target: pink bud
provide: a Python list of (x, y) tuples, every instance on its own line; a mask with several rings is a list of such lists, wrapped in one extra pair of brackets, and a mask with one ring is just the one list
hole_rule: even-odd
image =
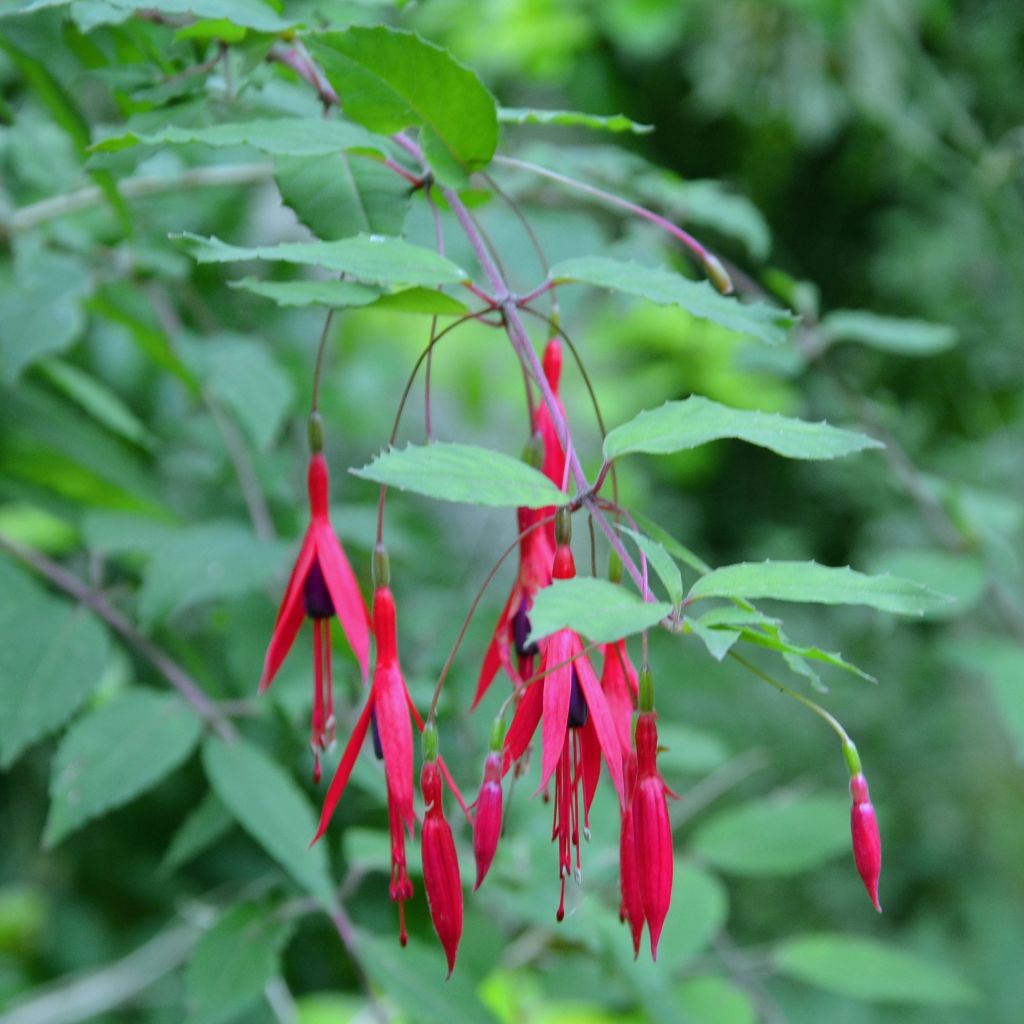
[(426, 761), (421, 771), (421, 789), (426, 807), (421, 839), (424, 882), (432, 922), (446, 954), (449, 978), (454, 967), (463, 924), (463, 900), (458, 860), (450, 827), (443, 815), (441, 781), (436, 761)]
[(481, 885), (491, 865), (499, 840), (502, 826), (503, 794), (501, 783), (501, 753), (492, 751), (486, 758), (483, 780), (477, 800), (474, 824), (473, 845), (477, 868), (477, 875), (474, 891)]
[(671, 826), (667, 810), (666, 789), (656, 765), (658, 739), (655, 713), (641, 711), (636, 725), (636, 744), (638, 767), (638, 780), (632, 803), (636, 856), (644, 914), (649, 930), (652, 958), (656, 960), (658, 940), (670, 905), (674, 868)]
[(637, 766), (635, 753), (630, 751), (624, 759), (624, 771), (627, 798), (621, 812), (620, 849), (620, 920), (628, 921), (634, 948), (634, 955), (638, 958), (644, 922), (643, 900), (638, 870), (632, 800), (636, 782)]
[(878, 886), (881, 867), (881, 843), (875, 811), (870, 799), (867, 782), (863, 774), (858, 773), (851, 778), (850, 789), (853, 802), (851, 809), (851, 830), (853, 850), (857, 869), (874, 906), (878, 913), (882, 911), (878, 896)]

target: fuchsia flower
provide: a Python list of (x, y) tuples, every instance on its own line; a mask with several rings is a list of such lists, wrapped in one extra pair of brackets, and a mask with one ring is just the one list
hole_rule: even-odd
[(881, 865), (881, 848), (879, 831), (875, 811), (870, 799), (867, 781), (861, 772), (857, 772), (850, 780), (850, 790), (852, 798), (851, 817), (851, 836), (856, 866), (875, 909), (881, 914), (882, 910), (878, 896), (878, 888)]
[[(658, 942), (670, 904), (674, 870), (672, 835), (666, 800), (667, 788), (657, 768), (658, 741), (656, 715), (649, 704), (641, 698), (641, 708), (636, 727), (637, 782), (632, 799), (632, 811), (637, 869), (644, 920), (648, 927), (652, 959), (656, 959)], [(629, 917), (634, 936), (634, 946), (638, 947), (637, 927), (633, 917)]]
[(503, 809), (502, 770), (502, 757), (503, 723), (499, 718), (492, 731), (491, 749), (485, 761), (483, 781), (477, 798), (474, 820), (473, 842), (477, 873), (474, 891), (480, 887), (492, 863), (501, 834)]
[(373, 627), (376, 644), (376, 664), (369, 696), (349, 739), (325, 798), (315, 842), (322, 836), (345, 789), (357, 756), (369, 729), (372, 725), (375, 752), (383, 758), (386, 778), (391, 849), (391, 873), (390, 898), (399, 905), (400, 940), (403, 946), (407, 941), (403, 903), (412, 898), (413, 890), (407, 867), (405, 848), (405, 828), (411, 838), (414, 830), (413, 789), (413, 746), (410, 713), (418, 719), (407, 690), (398, 658), (395, 600), (388, 585), (387, 554), (379, 546), (374, 555), (377, 583), (374, 595)]
[(326, 749), (333, 738), (334, 730), (330, 628), (331, 618), (336, 615), (366, 680), (368, 674), (369, 616), (357, 580), (331, 525), (328, 507), (329, 480), (325, 461), (317, 443), (308, 466), (308, 485), (311, 519), (284, 593), (266, 655), (259, 686), (260, 693), (268, 688), (292, 646), (305, 616), (313, 619), (315, 684), (311, 732), (311, 743), (315, 756), (314, 780), (320, 779), (319, 751)]
[[(553, 521), (527, 532), (532, 525), (554, 514), (553, 506), (536, 510), (518, 508), (517, 515), (520, 538), (519, 567), (510, 595), (500, 616), (485, 655), (472, 707), (476, 707), (488, 689), (499, 667), (505, 670), (513, 684), (521, 685), (534, 674), (534, 659), (539, 652), (536, 644), (526, 644), (531, 629), (528, 614), (538, 590), (550, 584), (555, 545)], [(542, 451), (532, 453), (537, 465), (551, 481), (561, 488), (565, 464), (565, 454), (560, 444), (556, 430), (545, 405), (541, 404), (534, 414), (534, 432)], [(544, 374), (557, 398), (562, 359), (561, 344), (557, 336), (548, 342), (543, 356)]]
[[(581, 871), (580, 842), (580, 787), (582, 783), (583, 832), (589, 831), (589, 811), (596, 789), (603, 756), (621, 803), (624, 799), (622, 759), (615, 723), (599, 682), (584, 652), (579, 635), (565, 628), (552, 635), (545, 643), (541, 666), (544, 676), (529, 686), (519, 704), (505, 740), (504, 771), (524, 753), (537, 728), (542, 722), (542, 743), (541, 790), (555, 777), (553, 840), (558, 840), (561, 893), (557, 916), (560, 921), (564, 916), (565, 878), (571, 873)], [(553, 578), (562, 579), (576, 576), (566, 528), (555, 554)]]
[(454, 967), (463, 924), (463, 898), (458, 860), (451, 829), (443, 814), (441, 774), (436, 760), (428, 756), (422, 767), (420, 784), (425, 806), (425, 814), (421, 836), (424, 884), (433, 925), (445, 951), (450, 977)]

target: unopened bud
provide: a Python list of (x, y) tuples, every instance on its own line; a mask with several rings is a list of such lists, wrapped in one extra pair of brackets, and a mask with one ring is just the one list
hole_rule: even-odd
[(863, 774), (856, 774), (850, 780), (850, 790), (852, 799), (851, 816), (851, 835), (856, 866), (875, 909), (880, 913), (882, 909), (878, 898), (878, 886), (881, 867), (881, 848), (879, 831), (875, 811), (870, 799), (867, 782)]
[(640, 671), (638, 678), (638, 709), (641, 713), (654, 711), (654, 690), (653, 677), (649, 665), (645, 662)]
[(711, 253), (705, 252), (702, 261), (703, 267), (707, 276), (717, 291), (724, 295), (728, 295), (733, 292), (734, 286), (728, 273), (721, 261)]
[(524, 447), (522, 457), (522, 461), (536, 469), (542, 469), (544, 461), (544, 443), (542, 437), (538, 432), (534, 432), (527, 443)]
[(432, 719), (427, 721), (424, 727), (421, 739), (421, 743), (423, 758), (425, 762), (432, 762), (437, 760), (439, 744), (439, 739), (436, 725)]

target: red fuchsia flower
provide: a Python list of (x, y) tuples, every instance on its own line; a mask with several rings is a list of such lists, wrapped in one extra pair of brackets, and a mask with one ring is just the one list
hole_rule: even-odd
[[(640, 711), (636, 727), (637, 782), (632, 801), (635, 847), (644, 918), (648, 927), (652, 959), (656, 959), (658, 942), (670, 904), (674, 870), (671, 826), (668, 813), (666, 795), (668, 791), (657, 767), (658, 739), (656, 717), (653, 707), (653, 682), (647, 668), (641, 672), (639, 688)], [(635, 923), (630, 919), (631, 929)]]
[(620, 829), (620, 921), (628, 922), (634, 948), (634, 956), (638, 958), (645, 917), (637, 857), (633, 809), (633, 801), (636, 789), (638, 768), (636, 753), (630, 749), (624, 760), (625, 801), (621, 810)]
[(878, 888), (881, 865), (881, 843), (875, 811), (870, 799), (868, 785), (864, 775), (859, 771), (850, 779), (850, 790), (852, 798), (851, 817), (851, 834), (856, 867), (876, 911), (882, 912), (878, 894)]
[(502, 772), (502, 756), (501, 752), (504, 735), (504, 723), (500, 718), (495, 721), (492, 731), (490, 750), (485, 761), (483, 781), (477, 798), (474, 819), (473, 842), (477, 873), (474, 891), (480, 887), (492, 863), (501, 834), (503, 807)]
[(308, 487), (311, 517), (303, 542), (286, 587), (266, 654), (259, 687), (261, 693), (268, 688), (292, 646), (305, 617), (313, 619), (315, 683), (310, 744), (315, 754), (314, 781), (320, 781), (319, 751), (326, 749), (334, 735), (333, 697), (331, 671), (331, 620), (336, 614), (348, 642), (359, 663), (365, 681), (368, 677), (369, 615), (356, 578), (331, 525), (328, 507), (329, 482), (326, 464), (321, 453), (322, 435), (318, 414), (313, 414), (310, 431), (313, 450), (308, 467)]
[(632, 721), (638, 693), (637, 671), (630, 661), (625, 639), (621, 639), (603, 646), (603, 662), (601, 686), (615, 723), (623, 758), (632, 752)]
[[(570, 873), (581, 874), (580, 840), (581, 802), (583, 807), (582, 823), (585, 836), (589, 831), (589, 811), (598, 781), (603, 755), (621, 804), (624, 799), (622, 757), (615, 724), (599, 682), (583, 650), (579, 635), (568, 628), (554, 633), (546, 643), (542, 657), (542, 677), (528, 687), (520, 702), (506, 737), (503, 770), (523, 755), (537, 728), (542, 723), (542, 778), (538, 793), (555, 777), (553, 840), (558, 840), (561, 893), (557, 916), (560, 921), (564, 916), (565, 879)], [(554, 558), (553, 578), (564, 579), (575, 576), (575, 566), (569, 546), (569, 510), (560, 510), (557, 521), (559, 545)]]
[(325, 798), (315, 842), (322, 836), (345, 789), (358, 753), (371, 725), (375, 752), (384, 762), (387, 790), (391, 854), (390, 898), (399, 905), (401, 944), (407, 943), (403, 903), (414, 895), (405, 855), (405, 829), (412, 838), (415, 818), (413, 807), (413, 749), (410, 713), (417, 717), (405, 684), (398, 658), (395, 602), (388, 584), (389, 573), (386, 550), (379, 546), (374, 552), (375, 586), (373, 610), (373, 628), (376, 645), (376, 663), (368, 699), (350, 736)]
[(433, 735), (433, 756), (428, 752), (421, 771), (421, 787), (425, 808), (421, 842), (424, 882), (431, 918), (446, 955), (449, 978), (454, 968), (463, 924), (463, 898), (458, 860), (451, 829), (443, 814), (441, 773), (436, 760), (436, 731), (429, 723), (423, 737), (425, 750), (431, 745), (429, 736)]
[[(565, 471), (566, 455), (546, 403), (540, 402), (535, 413), (534, 429), (539, 435), (543, 444), (543, 460), (541, 468), (545, 476), (558, 486), (562, 486)], [(556, 335), (547, 342), (542, 359), (545, 377), (555, 397), (558, 409), (564, 422), (565, 411), (559, 397), (559, 388), (562, 363), (562, 348), (560, 339)], [(550, 522), (543, 528), (553, 549), (555, 545), (554, 523)], [(541, 518), (553, 514), (554, 507), (541, 509)]]

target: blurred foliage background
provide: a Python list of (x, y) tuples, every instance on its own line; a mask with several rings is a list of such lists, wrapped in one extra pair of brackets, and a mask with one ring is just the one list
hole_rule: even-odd
[[(305, 737), (311, 668), (305, 633), (268, 698), (254, 692), (283, 574), (303, 522), (304, 418), (321, 311), (282, 308), (226, 285), (222, 268), (196, 267), (167, 234), (190, 230), (248, 245), (298, 236), (263, 155), (246, 148), (147, 147), (90, 155), (88, 144), (128, 120), (144, 131), (205, 109), (222, 121), (261, 114), (317, 116), (317, 101), (289, 71), (269, 64), (260, 32), (232, 42), (229, 76), (216, 43), (96, 0), (0, 20), (0, 534), (65, 566), (195, 677), (267, 759), (227, 783), (187, 721), (151, 736), (144, 726), (172, 714), (153, 666), (12, 560), (0, 560), (0, 685), (7, 686), (61, 630), (70, 631), (45, 727), (0, 726), (0, 1022), (346, 1021), (396, 1013), (404, 1020), (795, 1022), (1018, 1022), (1024, 993), (1018, 962), (1024, 936), (1024, 614), (1021, 562), (1024, 324), (1024, 6), (1009, 0), (492, 0), (407, 4), (288, 2), (287, 17), (337, 23), (386, 21), (422, 32), (474, 68), (504, 104), (623, 113), (657, 131), (616, 138), (569, 128), (506, 127), (501, 148), (659, 208), (726, 257), (743, 291), (787, 304), (803, 317), (787, 346), (770, 350), (674, 311), (566, 288), (561, 318), (586, 359), (609, 424), (691, 391), (726, 403), (855, 426), (886, 442), (886, 450), (832, 463), (789, 463), (735, 442), (622, 468), (623, 497), (711, 563), (810, 558), (918, 579), (957, 598), (948, 610), (916, 623), (857, 610), (779, 606), (793, 640), (845, 653), (879, 683), (822, 667), (818, 681), (792, 674), (771, 651), (749, 656), (784, 681), (819, 695), (859, 742), (883, 834), (882, 918), (870, 909), (848, 854), (846, 778), (833, 736), (819, 721), (732, 662), (715, 662), (695, 637), (651, 639), (677, 840), (677, 888), (658, 966), (634, 961), (616, 913), (616, 808), (603, 795), (570, 918), (556, 927), (557, 877), (547, 808), (517, 785), (492, 878), (468, 903), (457, 975), (447, 983), (421, 898), (413, 907), (411, 949), (399, 951), (386, 889), (386, 824), (378, 766), (364, 758), (325, 845), (358, 935), (359, 960), (348, 958), (330, 922), (261, 848), (260, 828), (304, 829), (280, 807), (315, 804)], [(513, 532), (512, 515), (392, 495), (387, 519), (403, 661), (415, 700), (425, 703), (476, 586)], [(367, 588), (376, 490), (346, 473), (384, 445), (406, 373), (427, 339), (429, 318), (373, 309), (337, 318), (323, 391), (336, 526)], [(433, 369), (435, 431), (515, 452), (527, 433), (514, 358), (497, 333), (467, 325), (440, 348)], [(500, 167), (499, 183), (521, 203), (550, 261), (587, 252), (670, 259), (663, 238), (552, 184)], [(494, 702), (466, 717), (480, 659), (510, 575), (490, 589), (444, 692), (441, 740), (465, 792), (475, 791)], [(61, 777), (79, 744), (132, 736), (139, 744), (111, 813), (61, 798)], [(476, 209), (516, 288), (541, 280), (536, 254), (506, 205), (491, 200)], [(599, 439), (580, 377), (568, 366), (563, 394), (588, 471), (599, 464)], [(223, 790), (286, 787), (261, 824), (224, 805)], [(404, 220), (407, 237), (430, 245), (431, 215), (417, 197)], [(358, 706), (355, 665), (337, 648), (343, 705)], [(402, 437), (422, 437), (422, 391), (415, 391)], [(142, 176), (179, 185), (115, 194), (114, 183)], [(222, 167), (218, 187), (193, 187), (193, 167)], [(449, 229), (453, 259), (473, 262)], [(467, 857), (468, 831), (449, 813)], [(99, 732), (80, 724), (107, 712)]]

